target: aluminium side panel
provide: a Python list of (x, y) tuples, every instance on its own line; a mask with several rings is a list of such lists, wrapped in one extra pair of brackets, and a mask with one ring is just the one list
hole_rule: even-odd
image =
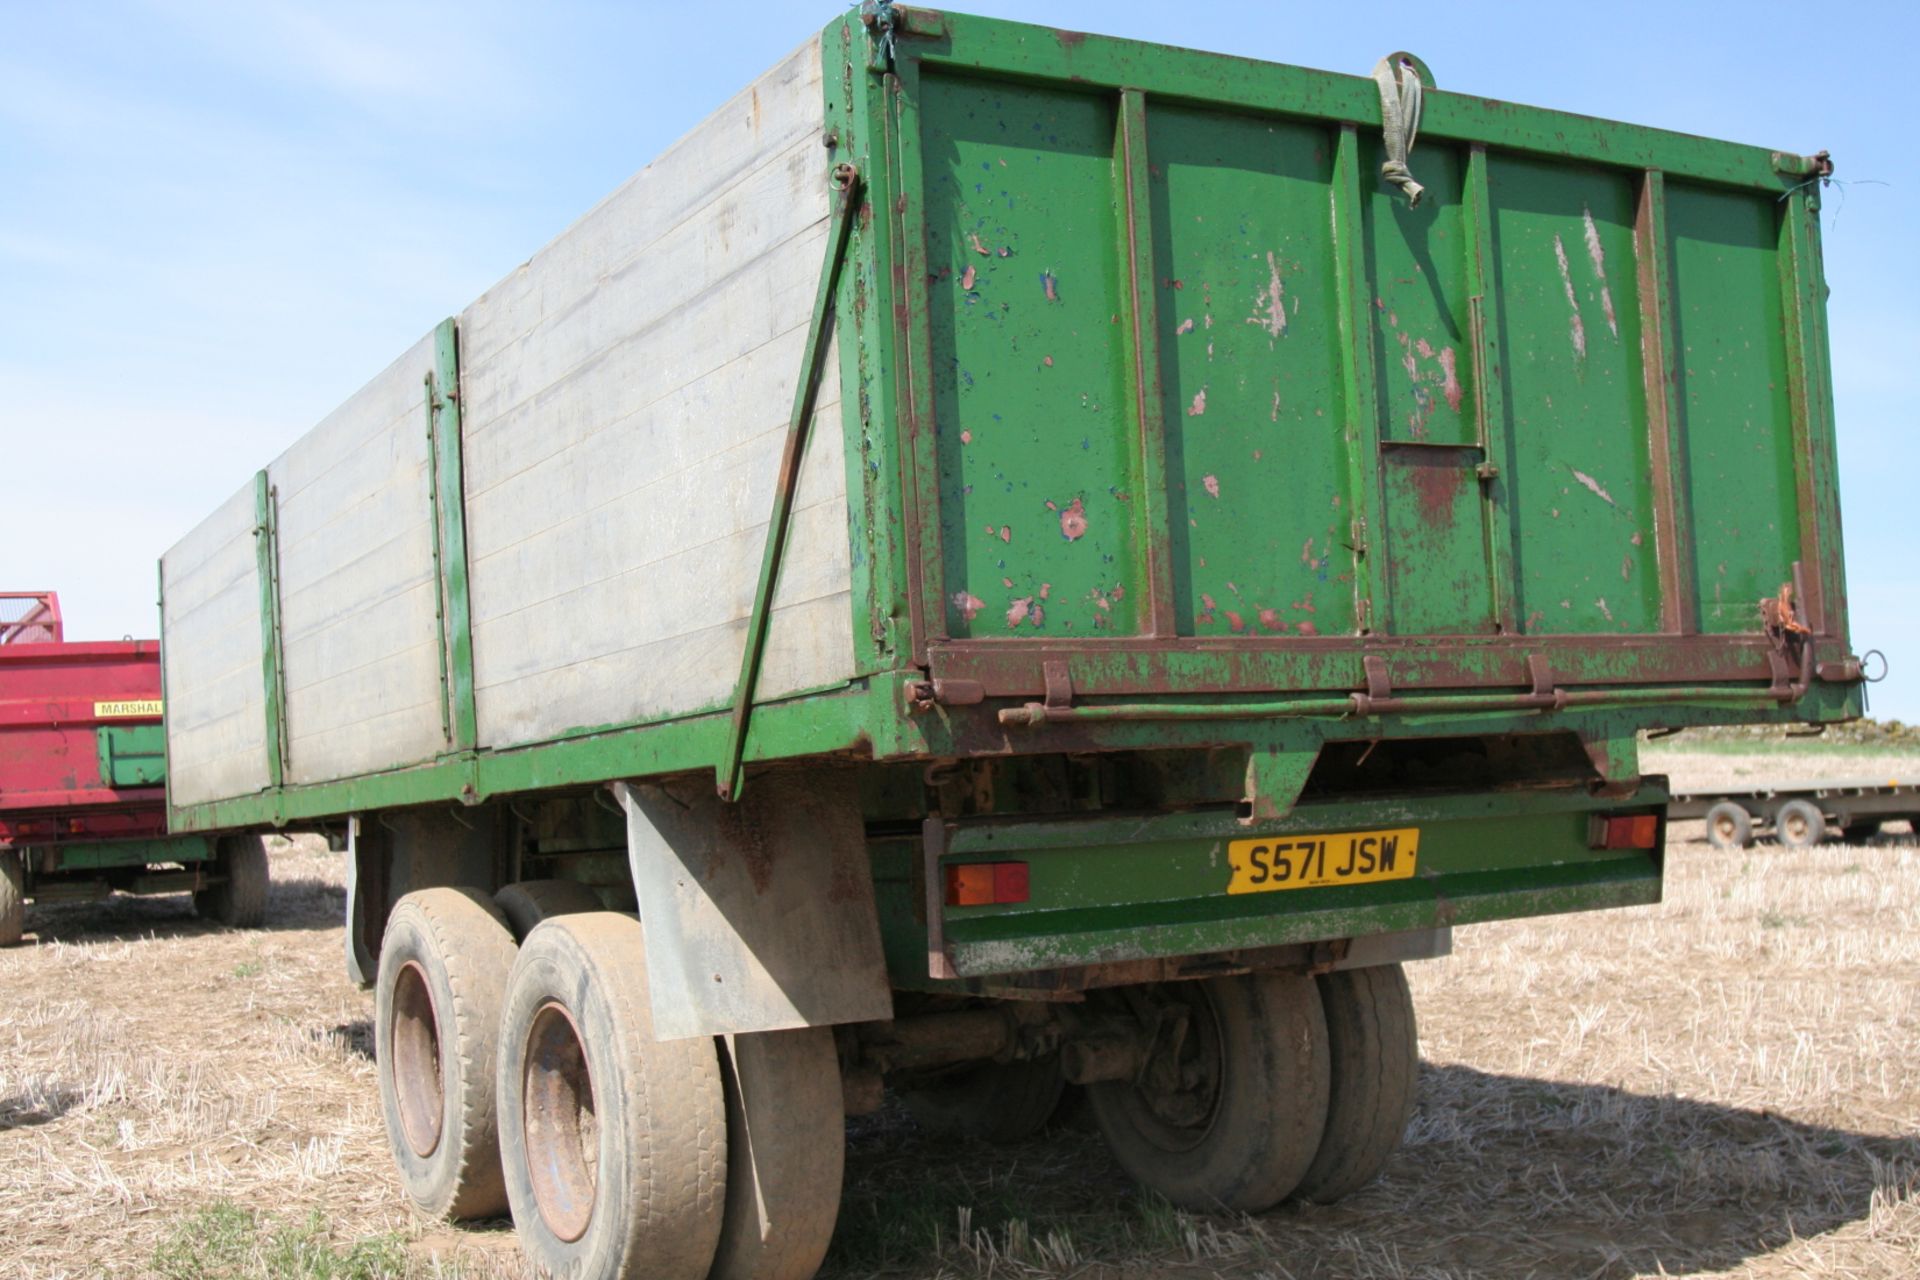
[[(495, 748), (547, 740), (583, 729), (667, 718), (725, 705), (735, 680), (824, 248), (829, 210), (821, 49), (814, 39), (754, 83), (461, 315), (462, 426), (479, 742)], [(762, 697), (841, 684), (854, 674), (847, 496), (836, 354), (830, 349), (804, 465), (759, 688)]]
[(164, 555), (162, 562), (162, 618), (169, 799), (177, 807), (254, 793), (268, 786), (266, 702), (261, 650), (261, 595), (256, 555), (254, 486), (250, 481)]
[(334, 780), (428, 760), (446, 748), (429, 472), (431, 457), (427, 424), (426, 379), (434, 364), (434, 337), (428, 334), (268, 467), (276, 506), (289, 784)]

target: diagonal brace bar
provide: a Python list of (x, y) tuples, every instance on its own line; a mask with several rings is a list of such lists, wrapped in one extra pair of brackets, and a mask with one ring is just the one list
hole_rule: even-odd
[(770, 626), (772, 599), (785, 546), (801, 463), (824, 369), (827, 330), (862, 185), (857, 166), (843, 163), (834, 167), (831, 180), (836, 191), (822, 272), (812, 314), (802, 367), (778, 473), (758, 582), (748, 625), (724, 753), (717, 766), (717, 792), (723, 800), (737, 801), (743, 788), (744, 751), (753, 698)]

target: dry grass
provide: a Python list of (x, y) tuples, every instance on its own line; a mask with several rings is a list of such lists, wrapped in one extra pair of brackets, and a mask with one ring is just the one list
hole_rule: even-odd
[[(1638, 1275), (1910, 1277), (1920, 1268), (1920, 848), (1899, 826), (1870, 844), (1795, 855), (1765, 845), (1731, 858), (1690, 842), (1674, 846), (1665, 904), (1628, 911), (1465, 929), (1452, 958), (1414, 967), (1425, 1066), (1419, 1110), (1407, 1145), (1380, 1183), (1337, 1207), (1286, 1207), (1257, 1219), (1185, 1215), (1135, 1191), (1090, 1133), (1073, 1128), (1010, 1150), (934, 1142), (896, 1108), (852, 1124), (848, 1194), (828, 1273), (839, 1276), (1624, 1277)], [(0, 1202), (0, 1275), (524, 1276), (509, 1231), (429, 1229), (408, 1219), (384, 1151), (368, 1053), (370, 1000), (341, 976), (339, 859), (308, 847), (276, 856), (272, 930), (241, 934), (200, 926), (179, 898), (31, 911), (39, 941), (0, 956)], [(1718, 753), (1648, 761), (1699, 787), (1748, 761)]]

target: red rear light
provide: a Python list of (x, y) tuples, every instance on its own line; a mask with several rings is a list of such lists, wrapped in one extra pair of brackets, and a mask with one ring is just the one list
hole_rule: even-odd
[(1590, 827), (1590, 846), (1599, 849), (1653, 849), (1658, 839), (1658, 816), (1654, 814), (1632, 815), (1605, 817), (1596, 816)]
[(946, 868), (945, 901), (948, 906), (999, 905), (1026, 902), (1029, 897), (1029, 867), (1024, 861), (951, 865)]

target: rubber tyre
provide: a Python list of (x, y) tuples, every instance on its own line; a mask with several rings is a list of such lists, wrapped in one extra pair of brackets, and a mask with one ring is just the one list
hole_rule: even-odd
[(721, 1037), (720, 1056), (727, 1111), (727, 1182), (723, 1223), (709, 1280), (805, 1280), (815, 1274), (825, 1257), (838, 1217), (845, 1159), (845, 1117), (838, 1055), (831, 1028), (815, 1027)]
[(1414, 1108), (1419, 1070), (1417, 1030), (1412, 996), (1401, 965), (1391, 964), (1330, 973), (1317, 978), (1328, 1033), (1330, 1076), (1328, 1119), (1317, 1154), (1294, 1193), (1298, 1198), (1326, 1205), (1350, 1194), (1376, 1179), (1400, 1144)]
[(597, 912), (548, 918), (529, 934), (514, 965), (501, 1020), (502, 1047), (496, 1077), (505, 1180), (520, 1243), (536, 1273), (596, 1280), (703, 1280), (716, 1257), (727, 1186), (726, 1101), (719, 1060), (710, 1036), (658, 1043), (653, 1038), (642, 925), (631, 915)]
[(25, 902), (22, 858), (18, 850), (0, 851), (0, 946), (16, 946), (22, 941), (24, 934), (24, 910)]
[(1792, 800), (1782, 805), (1775, 819), (1775, 830), (1778, 841), (1784, 847), (1799, 849), (1810, 848), (1825, 842), (1827, 835), (1827, 823), (1818, 807), (1804, 800)]
[(999, 1144), (1018, 1142), (1042, 1132), (1058, 1108), (1066, 1085), (1057, 1056), (1043, 1058), (971, 1064), (901, 1090), (901, 1098), (916, 1121), (930, 1133), (973, 1137)]
[(500, 1013), (516, 949), (505, 918), (486, 893), (466, 887), (437, 887), (408, 893), (395, 905), (385, 929), (376, 981), (376, 1068), (389, 1148), (412, 1207), (429, 1219), (478, 1219), (502, 1216), (508, 1208), (496, 1128), (495, 1077)]
[(259, 928), (265, 923), (270, 876), (266, 836), (232, 836), (220, 838), (216, 847), (215, 870), (222, 882), (194, 892), (193, 898), (195, 911), (201, 918), (234, 928)]
[(515, 883), (501, 889), (493, 899), (505, 916), (516, 940), (524, 940), (541, 921), (555, 916), (600, 911), (605, 908), (598, 895), (589, 887), (576, 881), (550, 879)]
[(1708, 842), (1717, 849), (1728, 850), (1748, 847), (1753, 841), (1753, 820), (1751, 814), (1742, 805), (1732, 801), (1721, 801), (1710, 807), (1705, 816), (1705, 829)]
[(1293, 1193), (1315, 1158), (1327, 1122), (1330, 1072), (1328, 1034), (1318, 990), (1312, 977), (1267, 973), (1167, 984), (1161, 990), (1194, 1006), (1188, 1038), (1198, 1061), (1214, 1063), (1214, 1084), (1204, 1118), (1191, 1125), (1170, 1124), (1153, 1115), (1153, 1097), (1131, 1081), (1106, 1082), (1088, 1086), (1088, 1095), (1102, 1133), (1119, 1164), (1138, 1181), (1178, 1206), (1203, 1211), (1262, 1212)]

